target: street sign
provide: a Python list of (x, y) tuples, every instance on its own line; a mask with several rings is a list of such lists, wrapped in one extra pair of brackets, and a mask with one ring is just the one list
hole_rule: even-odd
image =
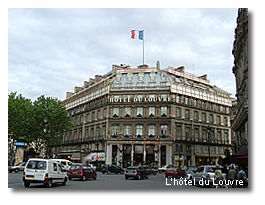
[(27, 146), (27, 143), (23, 142), (15, 142), (15, 146), (19, 147), (23, 147)]

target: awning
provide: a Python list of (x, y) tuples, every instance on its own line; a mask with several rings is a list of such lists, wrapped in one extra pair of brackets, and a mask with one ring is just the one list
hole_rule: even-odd
[(93, 162), (96, 161), (105, 161), (105, 153), (103, 152), (99, 152), (97, 153), (91, 153), (84, 158), (85, 161)]
[(80, 160), (80, 156), (81, 156), (80, 152), (78, 153), (72, 153), (71, 160)]
[(244, 150), (238, 152), (229, 157), (230, 158), (230, 162), (233, 163), (235, 163), (241, 165), (247, 165), (248, 163), (248, 149), (244, 149)]

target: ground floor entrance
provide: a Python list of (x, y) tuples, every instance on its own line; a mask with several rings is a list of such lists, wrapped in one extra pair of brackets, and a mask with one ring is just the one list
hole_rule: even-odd
[(143, 164), (160, 166), (168, 164), (172, 164), (172, 143), (166, 142), (168, 143), (146, 142), (139, 141), (133, 142), (134, 143), (125, 141), (120, 142), (115, 141), (107, 143), (106, 150), (106, 164), (115, 164), (124, 168), (131, 166), (143, 165)]

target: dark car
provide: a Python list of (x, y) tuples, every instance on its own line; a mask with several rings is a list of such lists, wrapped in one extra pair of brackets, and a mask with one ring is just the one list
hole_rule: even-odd
[(166, 178), (170, 177), (175, 178), (182, 178), (180, 177), (184, 178), (186, 174), (185, 175), (185, 171), (180, 168), (170, 167), (172, 168), (168, 168), (165, 172), (165, 176)]
[(103, 168), (102, 166), (101, 170), (103, 174), (107, 173), (110, 174), (108, 173), (112, 173), (119, 174), (117, 173), (123, 174), (124, 172), (124, 171), (121, 167), (114, 165), (103, 165)]
[(67, 174), (70, 181), (73, 178), (78, 178), (84, 181), (89, 178), (91, 178), (95, 180), (96, 180), (97, 176), (97, 174), (95, 170), (86, 165), (78, 164), (74, 164), (76, 165), (72, 165), (69, 170)]
[(146, 171), (148, 175), (152, 174), (155, 175), (158, 173), (158, 170), (154, 168), (152, 168), (148, 165), (143, 165), (143, 167)]
[(138, 180), (143, 179), (143, 178), (148, 179), (148, 175), (146, 169), (145, 169), (141, 166), (131, 166), (127, 168), (125, 172), (125, 179), (131, 178), (138, 179)]

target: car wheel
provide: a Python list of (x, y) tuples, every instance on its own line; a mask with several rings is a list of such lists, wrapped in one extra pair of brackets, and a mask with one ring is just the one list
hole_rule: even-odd
[(107, 174), (110, 174), (110, 171), (107, 171)]
[(140, 174), (139, 176), (138, 174), (137, 179), (140, 180), (141, 178)]
[(67, 177), (66, 179), (65, 177), (62, 183), (63, 186), (65, 186), (67, 181)]
[(15, 172), (18, 173), (18, 169), (15, 169)]
[(148, 179), (148, 176), (145, 176), (146, 179)]
[(156, 175), (157, 173), (158, 172), (153, 172), (153, 175)]
[(85, 181), (86, 180), (86, 176), (84, 174), (82, 177), (82, 181)]
[(67, 178), (70, 180), (72, 180), (72, 178), (70, 177)]
[(95, 177), (97, 176), (93, 177), (93, 180), (96, 180), (97, 177)]
[(52, 186), (52, 179), (51, 179), (47, 181), (45, 185), (47, 188), (51, 188)]
[(126, 181), (128, 178), (126, 175), (125, 177)]
[(28, 188), (30, 186), (30, 182), (25, 181), (24, 183), (24, 187)]

